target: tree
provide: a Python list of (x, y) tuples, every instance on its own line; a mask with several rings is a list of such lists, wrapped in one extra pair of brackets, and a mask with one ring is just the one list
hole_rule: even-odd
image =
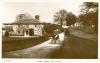
[(69, 26), (75, 24), (77, 17), (71, 12), (70, 11), (67, 15), (66, 22), (68, 27)]
[(68, 12), (64, 9), (63, 9), (59, 10), (59, 11), (55, 13), (54, 18), (54, 22), (56, 22), (60, 23), (61, 27), (62, 26), (64, 21), (66, 21), (67, 13)]
[(94, 31), (95, 29), (97, 33), (98, 29), (98, 3), (96, 2), (84, 2), (82, 6), (80, 7), (82, 7), (81, 10), (81, 14), (79, 16), (79, 20), (82, 21), (85, 26), (87, 25), (91, 27), (91, 28), (95, 28)]
[(51, 34), (55, 31), (54, 30), (58, 29), (58, 30), (62, 31), (63, 30), (61, 26), (56, 24), (48, 24), (44, 26), (44, 29), (46, 33)]
[(39, 15), (35, 15), (35, 19), (40, 20), (40, 16)]
[(25, 19), (32, 19), (32, 16), (30, 14), (26, 13), (22, 14), (18, 14), (16, 17), (16, 21), (19, 21)]
[(82, 14), (85, 14), (89, 12), (93, 9), (93, 11), (97, 11), (98, 9), (98, 3), (96, 2), (85, 2), (80, 6), (82, 7), (81, 10)]

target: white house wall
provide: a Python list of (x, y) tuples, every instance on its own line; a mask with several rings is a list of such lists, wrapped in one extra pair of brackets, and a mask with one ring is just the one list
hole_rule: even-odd
[(34, 29), (35, 27), (35, 25), (29, 25), (29, 29), (30, 28)]
[[(34, 35), (42, 36), (43, 34), (43, 30), (42, 32), (44, 25), (42, 24), (36, 24), (24, 25), (19, 25), (15, 24), (17, 25), (4, 25), (4, 27), (8, 26), (12, 26), (13, 28), (13, 32), (16, 34), (21, 34), (19, 35), (24, 34), (26, 33), (23, 32), (25, 28), (27, 30), (29, 31), (29, 29), (33, 29), (34, 33)], [(20, 31), (19, 32), (21, 33), (18, 33), (18, 31), (19, 29)]]
[(38, 35), (42, 36), (42, 33), (43, 25), (36, 25), (36, 27), (34, 29), (34, 35)]
[(14, 32), (17, 32), (18, 28), (18, 25), (12, 25), (13, 27)]

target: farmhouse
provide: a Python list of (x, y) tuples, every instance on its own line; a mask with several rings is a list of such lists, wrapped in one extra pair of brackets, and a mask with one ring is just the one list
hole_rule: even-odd
[(32, 36), (43, 36), (44, 32), (43, 27), (44, 29), (45, 24), (48, 24), (46, 23), (41, 23), (36, 19), (24, 19), (11, 23), (4, 23), (3, 26), (3, 35), (5, 35), (7, 31), (9, 34), (9, 36), (23, 36), (27, 37)]

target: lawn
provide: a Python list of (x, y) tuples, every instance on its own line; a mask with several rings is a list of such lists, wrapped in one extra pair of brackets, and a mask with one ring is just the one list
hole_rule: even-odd
[(3, 52), (14, 51), (23, 49), (34, 46), (38, 44), (42, 43), (47, 40), (50, 39), (45, 36), (41, 36), (43, 37), (30, 37), (32, 38), (28, 37), (3, 37), (2, 40), (2, 50)]

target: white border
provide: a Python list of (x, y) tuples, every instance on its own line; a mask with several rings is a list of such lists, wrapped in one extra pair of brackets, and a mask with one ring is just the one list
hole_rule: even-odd
[[(1, 48), (2, 46), (1, 47), (2, 40), (1, 39), (2, 39), (1, 35), (2, 37), (1, 29), (2, 25), (0, 21), (0, 62), (1, 63), (99, 63), (99, 59), (2, 59), (1, 56)], [(0, 3), (0, 13), (2, 16), (3, 9), (2, 11), (3, 5), (3, 3), (6, 2), (60, 2), (71, 1), (69, 0), (2, 0), (4, 1), (1, 0)], [(89, 2), (98, 2), (98, 0), (82, 0), (80, 1)], [(98, 53), (100, 53), (100, 49), (99, 51), (100, 48), (100, 44), (98, 40)], [(99, 57), (97, 58), (100, 58), (100, 54), (98, 55)], [(99, 25), (100, 23), (98, 19)], [(100, 12), (99, 15), (100, 17)], [(99, 35), (100, 37), (100, 34), (98, 34)], [(98, 26), (100, 27), (100, 25)], [(100, 32), (100, 28), (99, 29)], [(78, 0), (76, 0), (76, 1), (77, 1)], [(100, 7), (100, 6), (99, 5), (99, 7)], [(99, 10), (100, 10), (100, 9), (99, 8)], [(98, 37), (98, 39), (99, 39), (99, 38)]]

